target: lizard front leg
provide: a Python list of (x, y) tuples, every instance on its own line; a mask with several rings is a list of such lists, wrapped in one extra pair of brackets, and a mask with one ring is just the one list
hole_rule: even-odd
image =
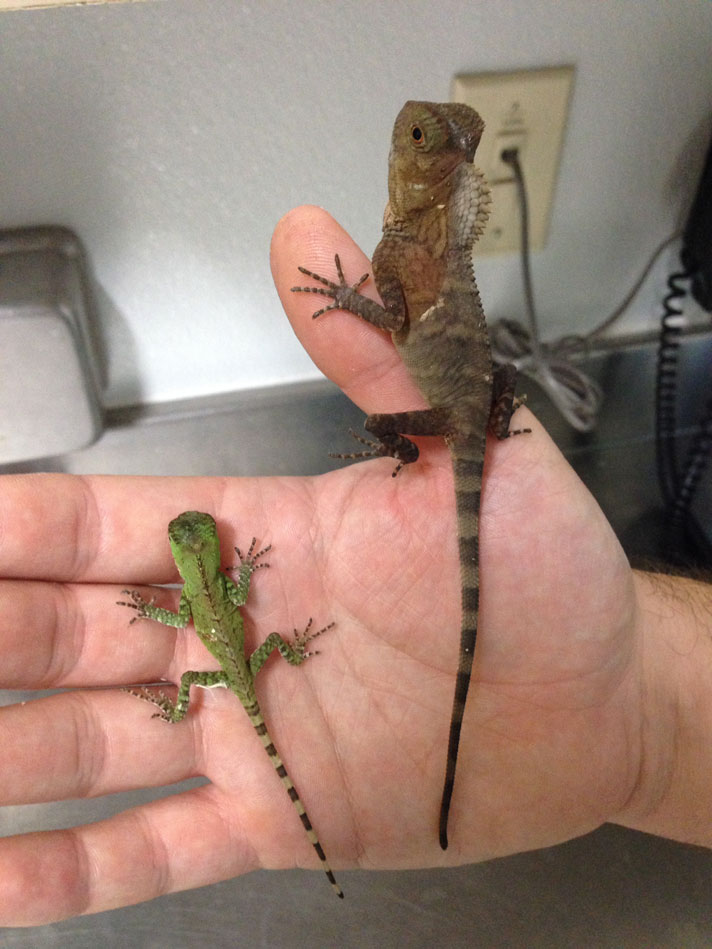
[(147, 601), (137, 590), (121, 590), (123, 595), (129, 596), (131, 601), (116, 601), (118, 605), (124, 606), (136, 611), (136, 615), (130, 620), (129, 626), (143, 618), (150, 619), (172, 628), (185, 628), (190, 621), (191, 617), (190, 603), (184, 593), (181, 593), (179, 608), (177, 612), (155, 606), (154, 601)]
[(240, 561), (239, 566), (224, 568), (230, 571), (238, 571), (237, 580), (233, 581), (225, 577), (225, 589), (230, 600), (238, 607), (246, 604), (252, 575), (257, 569), (269, 567), (269, 563), (257, 563), (258, 559), (271, 550), (271, 543), (255, 553), (256, 538), (253, 538), (250, 546), (245, 556), (238, 547), (234, 547)]
[(386, 304), (386, 308), (360, 294), (359, 289), (368, 278), (369, 274), (364, 274), (355, 284), (349, 285), (345, 279), (338, 254), (335, 254), (335, 263), (340, 283), (332, 281), (301, 266), (297, 267), (300, 272), (324, 285), (322, 287), (296, 286), (291, 288), (292, 292), (312, 293), (332, 298), (335, 302), (320, 309), (312, 314), (313, 319), (329, 311), (340, 309), (353, 313), (377, 328), (395, 332), (403, 326), (405, 315), (403, 295), (396, 279), (384, 286), (379, 283), (379, 291)]
[(308, 652), (305, 647), (311, 641), (336, 625), (332, 622), (313, 633), (309, 632), (312, 625), (311, 617), (302, 633), (294, 629), (294, 638), (293, 642), (286, 641), (279, 633), (274, 632), (269, 635), (262, 645), (255, 649), (249, 658), (249, 666), (253, 679), (272, 652), (277, 649), (282, 657), (292, 665), (299, 665), (317, 652)]

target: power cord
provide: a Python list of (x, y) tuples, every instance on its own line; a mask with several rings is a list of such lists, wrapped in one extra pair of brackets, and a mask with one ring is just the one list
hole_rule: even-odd
[(513, 320), (502, 319), (492, 324), (490, 331), (494, 361), (513, 363), (519, 370), (539, 383), (570, 425), (578, 431), (585, 432), (594, 429), (602, 396), (599, 386), (569, 359), (572, 354), (585, 349), (596, 338), (601, 336), (626, 310), (640, 289), (662, 252), (681, 235), (675, 232), (658, 245), (635, 284), (614, 311), (592, 331), (584, 336), (568, 335), (551, 344), (541, 342), (531, 274), (529, 242), (529, 210), (525, 180), (517, 149), (507, 149), (502, 152), (501, 159), (511, 167), (517, 189), (520, 212), (521, 250), (521, 262), (526, 314), (529, 330)]
[(675, 452), (677, 432), (676, 406), (677, 396), (677, 367), (683, 318), (680, 302), (689, 292), (687, 285), (691, 283), (692, 294), (704, 309), (712, 310), (712, 281), (709, 266), (712, 231), (712, 144), (702, 182), (684, 231), (676, 231), (658, 245), (635, 284), (614, 311), (586, 336), (566, 336), (551, 344), (541, 342), (531, 274), (529, 244), (529, 212), (525, 182), (517, 149), (502, 151), (501, 159), (511, 167), (518, 194), (520, 213), (522, 278), (528, 329), (513, 320), (502, 319), (491, 326), (493, 359), (497, 362), (510, 362), (541, 385), (567, 421), (578, 431), (589, 431), (594, 427), (602, 393), (594, 381), (571, 363), (570, 356), (603, 335), (628, 308), (661, 255), (672, 243), (682, 238), (681, 260), (683, 267), (669, 277), (659, 346), (656, 397), (656, 432), (659, 481), (666, 509), (667, 555), (683, 561), (691, 529), (690, 508), (712, 452), (712, 396), (707, 403), (683, 463), (679, 468)]

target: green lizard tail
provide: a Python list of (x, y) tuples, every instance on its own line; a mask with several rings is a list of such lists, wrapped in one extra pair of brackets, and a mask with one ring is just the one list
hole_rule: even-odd
[(320, 860), (322, 867), (339, 898), (344, 898), (343, 892), (338, 884), (328, 863), (323, 849), (319, 841), (306, 811), (268, 732), (259, 706), (256, 704), (246, 709), (255, 730), (258, 735), (298, 814), (306, 833)]
[(479, 517), (485, 444), (483, 440), (465, 451), (461, 444), (452, 453), (455, 486), (461, 583), (462, 610), (460, 652), (451, 718), (445, 779), (441, 804), (439, 828), (440, 844), (443, 850), (448, 848), (447, 824), (454, 783), (460, 737), (466, 701), (470, 680), (477, 633), (479, 598)]

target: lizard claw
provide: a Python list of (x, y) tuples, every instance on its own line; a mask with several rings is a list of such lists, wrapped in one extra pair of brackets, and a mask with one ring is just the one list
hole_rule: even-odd
[(332, 298), (335, 302), (320, 309), (311, 315), (314, 319), (326, 312), (339, 309), (349, 309), (348, 303), (354, 293), (358, 293), (360, 288), (369, 277), (368, 273), (362, 275), (356, 283), (349, 285), (345, 278), (338, 254), (335, 254), (335, 264), (339, 281), (337, 283), (299, 265), (298, 270), (305, 275), (321, 283), (323, 287), (297, 286), (290, 288), (292, 292), (314, 293)]
[(348, 430), (350, 436), (360, 443), (368, 447), (369, 451), (363, 451), (348, 453), (339, 453), (329, 452), (328, 457), (339, 459), (358, 459), (384, 456), (383, 446), (381, 443), (366, 438), (350, 428)]
[(144, 687), (136, 688), (125, 687), (120, 690), (121, 691), (139, 698), (157, 707), (159, 711), (154, 713), (151, 717), (158, 718), (171, 724), (175, 722), (174, 714), (175, 705), (165, 693), (161, 690), (155, 693)]
[(130, 597), (132, 602), (120, 601), (116, 601), (116, 605), (121, 605), (137, 611), (137, 615), (130, 620), (129, 625), (133, 624), (142, 618), (150, 618), (145, 609), (154, 604), (156, 598), (152, 598), (151, 601), (147, 601), (135, 590), (130, 590), (126, 589), (121, 591), (122, 594)]
[(368, 439), (353, 430), (349, 428), (349, 434), (358, 442), (368, 447), (369, 450), (349, 453), (335, 453), (329, 452), (328, 456), (335, 459), (344, 459), (349, 460), (364, 459), (380, 457), (395, 457), (398, 462), (392, 473), (392, 478), (397, 475), (407, 462), (394, 455), (392, 449), (383, 443)]
[(318, 654), (318, 651), (307, 651), (306, 646), (309, 642), (335, 626), (335, 622), (332, 621), (320, 629), (313, 633), (309, 632), (313, 623), (313, 618), (310, 617), (303, 631), (299, 632), (296, 628), (293, 630), (294, 638), (294, 642), (293, 649), (304, 659)]
[(240, 567), (226, 567), (225, 570), (235, 570), (244, 567), (248, 567), (252, 573), (256, 569), (269, 567), (269, 563), (262, 563), (258, 564), (256, 561), (265, 554), (271, 550), (272, 545), (270, 543), (255, 553), (255, 549), (257, 541), (254, 536), (246, 554), (243, 555), (242, 551), (238, 547), (234, 547), (240, 561)]

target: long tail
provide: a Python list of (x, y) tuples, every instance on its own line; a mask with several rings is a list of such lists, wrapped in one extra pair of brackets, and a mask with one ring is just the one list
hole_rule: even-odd
[(308, 837), (317, 854), (330, 883), (340, 898), (344, 898), (343, 892), (337, 883), (306, 811), (268, 732), (259, 706), (255, 703), (247, 712), (255, 730), (258, 735), (298, 814)]
[(472, 447), (459, 445), (452, 452), (456, 498), (462, 605), (461, 638), (458, 666), (449, 736), (446, 770), (440, 814), (439, 829), (440, 845), (444, 851), (448, 847), (447, 824), (454, 784), (461, 730), (470, 680), (477, 633), (479, 598), (479, 517), (485, 444), (483, 439), (474, 443)]

